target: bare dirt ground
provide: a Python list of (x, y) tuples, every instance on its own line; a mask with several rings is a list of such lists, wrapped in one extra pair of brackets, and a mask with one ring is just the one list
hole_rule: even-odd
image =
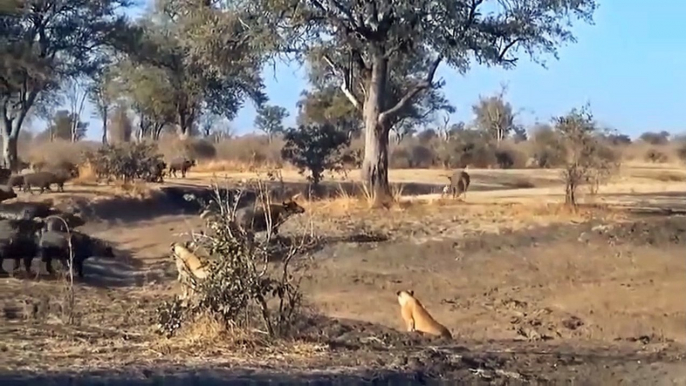
[[(23, 200), (53, 199), (57, 205), (77, 207), (91, 220), (84, 230), (116, 244), (118, 257), (114, 261), (94, 258), (86, 262), (86, 279), (75, 286), (74, 324), (65, 324), (67, 286), (59, 280), (18, 277), (0, 278), (0, 337), (0, 382), (4, 384), (119, 384), (210, 385), (267, 382), (334, 384), (435, 384), (461, 384), (686, 385), (686, 217), (678, 213), (686, 208), (686, 186), (680, 179), (661, 177), (667, 172), (636, 168), (592, 200), (595, 205), (573, 214), (557, 205), (562, 188), (552, 171), (476, 171), (471, 174), (477, 188), (462, 202), (442, 201), (427, 193), (389, 210), (371, 210), (358, 201), (328, 200), (307, 204), (308, 213), (285, 224), (281, 232), (295, 232), (308, 226), (331, 241), (302, 264), (303, 290), (318, 315), (305, 323), (302, 339), (274, 346), (238, 348), (232, 339), (163, 338), (153, 334), (154, 307), (180, 290), (168, 254), (169, 244), (200, 223), (193, 211), (180, 213), (176, 197), (155, 198), (145, 201), (112, 196), (105, 187), (66, 187), (67, 193), (19, 197)], [(435, 318), (451, 329), (455, 340), (424, 337), (404, 332), (395, 291), (411, 288)], [(210, 176), (197, 173), (184, 181), (172, 180), (168, 184), (207, 184)], [(405, 184), (412, 180), (409, 172), (394, 179)], [(531, 188), (514, 188), (511, 181), (528, 182)]]

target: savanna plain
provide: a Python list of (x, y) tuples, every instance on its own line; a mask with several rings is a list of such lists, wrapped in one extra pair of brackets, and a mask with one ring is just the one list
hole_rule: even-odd
[[(345, 193), (321, 200), (299, 199), (306, 212), (285, 222), (280, 234), (303, 232), (327, 237), (331, 242), (292, 263), (311, 316), (296, 335), (285, 341), (271, 342), (259, 332), (227, 328), (207, 323), (196, 324), (169, 338), (155, 332), (155, 307), (181, 292), (169, 245), (189, 238), (184, 233), (203, 227), (197, 211), (186, 209), (170, 196), (168, 188), (193, 189), (215, 183), (232, 184), (257, 175), (253, 172), (203, 172), (199, 166), (184, 178), (170, 178), (163, 184), (137, 185), (124, 192), (103, 184), (67, 184), (64, 193), (36, 194), (18, 193), (22, 201), (51, 200), (55, 206), (77, 208), (89, 222), (82, 229), (115, 245), (116, 259), (87, 259), (85, 278), (73, 284), (73, 301), (68, 301), (69, 286), (64, 279), (21, 276), (0, 278), (2, 317), (0, 351), (1, 384), (32, 381), (36, 384), (148, 384), (182, 385), (247, 384), (257, 382), (361, 384), (365, 382), (388, 384), (446, 382), (452, 384), (552, 384), (597, 385), (628, 384), (655, 385), (686, 384), (686, 309), (683, 298), (686, 291), (686, 201), (683, 168), (651, 164), (624, 164), (617, 176), (594, 195), (580, 189), (582, 203), (576, 211), (563, 206), (564, 190), (559, 170), (504, 170), (470, 169), (472, 185), (466, 197), (456, 200), (440, 197), (445, 170), (393, 169), (389, 175), (399, 199), (391, 208), (371, 209), (365, 200)], [(451, 331), (454, 339), (436, 338), (405, 331), (395, 292), (410, 288), (431, 314)], [(303, 186), (296, 171), (283, 171), (284, 185)]]

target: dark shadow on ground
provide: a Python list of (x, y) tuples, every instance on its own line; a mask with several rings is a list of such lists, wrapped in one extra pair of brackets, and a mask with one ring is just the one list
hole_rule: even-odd
[(633, 202), (629, 205), (625, 205), (627, 210), (639, 214), (661, 214), (665, 215), (682, 214), (686, 214), (686, 184), (683, 192), (665, 192), (643, 193), (609, 194), (602, 196), (611, 199), (615, 199), (620, 201), (625, 198)]
[[(388, 371), (361, 371), (357, 374), (345, 374), (327, 373), (323, 371), (318, 374), (295, 374), (291, 372), (278, 373), (271, 371), (258, 372), (253, 369), (184, 369), (174, 368), (168, 369), (140, 369), (137, 374), (109, 374), (105, 371), (95, 371), (89, 374), (22, 375), (18, 374), (0, 374), (0, 383), (7, 386), (34, 385), (48, 385), (60, 386), (75, 385), (92, 386), (105, 384), (115, 386), (142, 386), (152, 385), (179, 386), (221, 386), (258, 385), (400, 385), (426, 384), (426, 380), (413, 373), (407, 373)], [(490, 385), (486, 381), (475, 385)]]

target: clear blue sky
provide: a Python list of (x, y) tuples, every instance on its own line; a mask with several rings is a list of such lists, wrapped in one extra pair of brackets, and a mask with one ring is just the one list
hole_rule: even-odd
[[(595, 16), (595, 25), (578, 24), (574, 29), (579, 42), (560, 48), (560, 61), (549, 58), (548, 70), (522, 59), (514, 70), (475, 67), (463, 77), (445, 66), (439, 69), (439, 75), (447, 81), (445, 91), (448, 98), (458, 109), (452, 121), (472, 119), (471, 106), (480, 96), (498, 92), (501, 82), (509, 85), (508, 98), (515, 107), (525, 109), (521, 121), (531, 123), (535, 120), (548, 121), (551, 116), (565, 113), (573, 107), (589, 102), (596, 117), (600, 122), (632, 136), (651, 130), (665, 130), (676, 134), (686, 132), (686, 100), (686, 35), (683, 31), (683, 16), (686, 12), (686, 0), (662, 0), (659, 7), (651, 7), (643, 1), (599, 0), (600, 7)], [(270, 103), (286, 107), (292, 113), (286, 124), (292, 124), (297, 110), (295, 105), (301, 91), (307, 87), (304, 77), (304, 68), (279, 64), (274, 72), (270, 67), (264, 75)], [(240, 134), (252, 131), (255, 112), (254, 107), (248, 103), (231, 124)], [(100, 138), (101, 125), (88, 110), (83, 119), (91, 119), (88, 138)]]

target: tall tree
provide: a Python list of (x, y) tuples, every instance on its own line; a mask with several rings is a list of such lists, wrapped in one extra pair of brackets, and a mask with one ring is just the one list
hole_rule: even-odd
[(178, 106), (176, 104), (176, 95), (166, 71), (151, 65), (137, 65), (127, 60), (122, 60), (114, 69), (115, 76), (113, 82), (113, 87), (118, 96), (138, 115), (138, 139), (146, 137), (157, 141), (165, 128), (173, 126), (177, 123)]
[(3, 157), (6, 164), (15, 171), (17, 166), (17, 140), (21, 129), (31, 109), (49, 101), (66, 81), (87, 75), (100, 66), (107, 56), (102, 55), (108, 44), (126, 24), (124, 17), (116, 15), (118, 10), (129, 5), (123, 0), (36, 0), (16, 2), (0, 15), (0, 85), (0, 133), (3, 139)]
[(274, 135), (284, 131), (283, 120), (290, 115), (284, 107), (272, 105), (264, 105), (257, 110), (257, 114), (254, 121), (255, 128), (267, 134), (269, 141), (271, 141)]
[[(322, 96), (330, 95), (331, 101), (337, 104), (330, 107), (336, 107), (340, 114), (347, 113), (347, 117), (341, 120), (342, 126), (349, 130), (361, 130), (364, 124), (362, 111), (351, 104), (348, 95), (341, 87), (340, 80), (340, 70), (332, 59), (336, 53), (332, 52), (324, 57), (323, 62), (314, 58), (309, 58), (310, 66), (309, 78), (314, 90), (307, 96), (316, 100), (324, 101)], [(433, 114), (440, 111), (451, 113), (455, 111), (454, 107), (447, 101), (441, 90), (443, 82), (417, 97), (414, 103), (389, 120), (388, 127), (401, 137), (412, 131), (417, 127), (429, 123)], [(392, 105), (398, 102), (410, 88), (414, 87), (417, 76), (422, 77), (426, 72), (430, 64), (426, 62), (425, 58), (417, 56), (398, 61), (389, 71), (387, 82), (387, 104)], [(353, 92), (357, 95), (363, 95), (365, 91), (365, 85), (363, 81), (351, 85)], [(345, 57), (339, 57), (339, 61), (345, 61)], [(351, 72), (344, 76), (352, 77)]]
[[(137, 43), (137, 48), (128, 48), (136, 54), (129, 56), (136, 68), (142, 64), (160, 71), (156, 76), (163, 81), (160, 86), (171, 90), (164, 96), (170, 98), (174, 107), (174, 123), (181, 138), (189, 136), (203, 114), (210, 113), (232, 120), (247, 98), (259, 106), (267, 100), (260, 73), (262, 57), (245, 36), (245, 28), (231, 12), (219, 14), (207, 9), (197, 2), (173, 0), (158, 0), (154, 13), (140, 26), (144, 36)], [(199, 49), (208, 54), (200, 59), (196, 53)]]
[(90, 101), (95, 108), (94, 115), (101, 120), (102, 128), (102, 136), (101, 141), (103, 145), (107, 144), (108, 138), (108, 124), (110, 113), (112, 112), (114, 105), (114, 92), (112, 88), (112, 72), (108, 70), (103, 70), (94, 74), (92, 81), (88, 88), (88, 96)]
[[(558, 44), (575, 40), (570, 28), (572, 19), (580, 19), (591, 23), (596, 6), (596, 0), (514, 0), (510, 1), (488, 0), (426, 0), (404, 1), (372, 0), (361, 2), (322, 0), (259, 0), (247, 1), (233, 0), (224, 3), (250, 15), (242, 19), (250, 26), (255, 40), (280, 53), (297, 53), (299, 61), (308, 57), (331, 68), (331, 74), (339, 79), (342, 90), (353, 105), (362, 113), (365, 124), (365, 152), (362, 176), (371, 184), (378, 199), (388, 197), (390, 191), (388, 181), (388, 135), (398, 117), (413, 106), (419, 97), (440, 87), (444, 83), (435, 79), (436, 69), (443, 63), (465, 73), (473, 62), (510, 68), (517, 62), (517, 53), (527, 53), (536, 60), (540, 54), (555, 54)], [(394, 91), (389, 80), (396, 69), (403, 66), (414, 67), (416, 71), (407, 71), (406, 89)], [(391, 97), (395, 92), (401, 97), (394, 101)]]
[(504, 87), (501, 91), (488, 97), (480, 96), (478, 102), (472, 106), (472, 110), (475, 116), (475, 126), (480, 129), (488, 133), (498, 145), (511, 133), (520, 134), (524, 133), (524, 129), (516, 123), (516, 113), (513, 109), (512, 105), (505, 99), (506, 91)]
[(67, 95), (70, 115), (74, 117), (71, 121), (72, 124), (70, 141), (75, 142), (81, 139), (79, 135), (82, 129), (79, 125), (81, 116), (83, 112), (88, 95), (88, 91), (84, 83), (78, 79), (74, 79), (68, 84)]
[(47, 131), (50, 141), (58, 139), (75, 142), (84, 138), (88, 127), (88, 123), (81, 121), (78, 115), (68, 110), (58, 110), (48, 125)]
[(133, 131), (133, 124), (128, 112), (126, 105), (120, 103), (114, 108), (109, 125), (110, 128), (109, 133), (109, 141), (115, 143), (130, 142)]

